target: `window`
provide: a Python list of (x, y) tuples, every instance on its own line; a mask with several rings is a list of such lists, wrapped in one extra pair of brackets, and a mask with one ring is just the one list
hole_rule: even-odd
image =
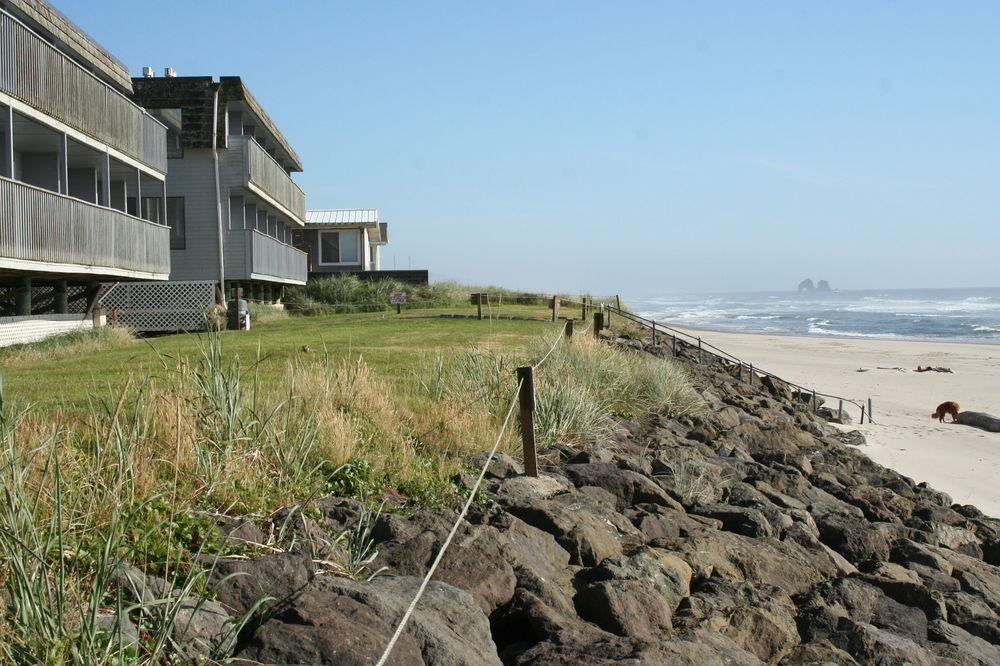
[(168, 159), (182, 159), (184, 156), (184, 151), (180, 132), (172, 127), (168, 127), (166, 132), (167, 152)]
[(143, 207), (142, 214), (143, 219), (162, 225), (162, 210), (161, 197), (143, 197), (142, 200)]
[(320, 264), (360, 264), (360, 234), (359, 230), (347, 230), (343, 231), (320, 231)]
[(166, 219), (170, 229), (170, 249), (186, 249), (185, 209), (184, 206), (184, 197), (167, 197), (166, 202)]

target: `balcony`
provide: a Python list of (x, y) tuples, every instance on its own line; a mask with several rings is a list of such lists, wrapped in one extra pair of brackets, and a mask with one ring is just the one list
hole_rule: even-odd
[(305, 253), (257, 230), (244, 230), (231, 233), (242, 235), (245, 246), (246, 273), (242, 278), (257, 280), (267, 280), (285, 283), (305, 284), (307, 277), (307, 257)]
[(0, 11), (0, 91), (42, 112), (119, 151), (158, 172), (165, 173), (167, 169), (166, 144), (166, 127), (127, 98), (81, 67), (9, 14)]
[(305, 223), (306, 210), (305, 195), (280, 164), (263, 149), (253, 138), (246, 136), (230, 136), (229, 141), (232, 148), (239, 150), (242, 143), (245, 181), (246, 186), (301, 225)]
[(0, 267), (42, 272), (150, 279), (166, 279), (170, 269), (169, 228), (110, 209), (5, 178), (0, 178)]

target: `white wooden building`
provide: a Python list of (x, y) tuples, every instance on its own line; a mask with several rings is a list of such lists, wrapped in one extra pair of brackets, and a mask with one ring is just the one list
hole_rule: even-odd
[(224, 285), (227, 299), (238, 286), (246, 296), (264, 300), (277, 300), (284, 285), (303, 285), (307, 278), (306, 254), (292, 245), (292, 232), (306, 224), (305, 195), (290, 174), (302, 171), (301, 159), (240, 77), (147, 76), (133, 79), (136, 100), (168, 125), (167, 221), (171, 228), (171, 281), (212, 280)]

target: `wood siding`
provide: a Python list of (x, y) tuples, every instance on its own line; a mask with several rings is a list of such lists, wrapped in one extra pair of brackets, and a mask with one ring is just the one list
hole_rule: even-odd
[(229, 136), (231, 150), (242, 148), (246, 167), (246, 182), (255, 186), (268, 195), (284, 208), (301, 224), (305, 222), (306, 210), (305, 194), (276, 160), (269, 155), (253, 138), (245, 136)]
[(0, 11), (0, 91), (122, 152), (160, 173), (166, 172), (166, 128), (123, 95), (81, 67), (9, 14)]
[(282, 281), (294, 282), (305, 284), (307, 277), (307, 269), (305, 254), (301, 251), (254, 230), (248, 230), (243, 233), (247, 240), (247, 269), (250, 275), (260, 278), (269, 277)]
[(102, 207), (4, 178), (0, 178), (0, 263), (4, 260), (58, 264), (60, 272), (77, 272), (112, 276), (134, 274), (150, 275), (168, 273), (170, 269), (169, 231), (167, 227), (136, 218), (115, 210)]
[[(184, 197), (185, 231), (185, 248), (171, 250), (170, 280), (218, 280), (218, 230), (212, 152), (207, 149), (187, 149), (183, 159), (170, 159), (166, 186), (168, 197)], [(227, 273), (230, 265), (227, 257)]]

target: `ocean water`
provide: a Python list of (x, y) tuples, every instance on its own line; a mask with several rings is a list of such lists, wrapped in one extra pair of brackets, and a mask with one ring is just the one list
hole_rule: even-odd
[(1000, 343), (1000, 288), (974, 289), (864, 290), (803, 294), (792, 292), (772, 292), (666, 296), (657, 298), (631, 300), (630, 304), (637, 313), (664, 323), (726, 331), (801, 335)]

